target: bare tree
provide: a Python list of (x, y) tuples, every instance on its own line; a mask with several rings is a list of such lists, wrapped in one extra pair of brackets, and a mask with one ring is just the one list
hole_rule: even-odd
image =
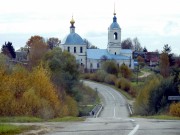
[(124, 49), (133, 49), (133, 44), (131, 39), (130, 38), (126, 38), (128, 39), (123, 40), (121, 44), (121, 48)]
[(140, 43), (137, 37), (133, 39), (133, 44), (135, 52), (136, 51), (143, 51), (143, 48), (142, 48)]

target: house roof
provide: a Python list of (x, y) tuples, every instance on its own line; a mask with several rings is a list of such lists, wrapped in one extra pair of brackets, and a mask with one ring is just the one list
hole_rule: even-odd
[(110, 60), (112, 59), (117, 60), (129, 60), (130, 58), (126, 56), (121, 55), (117, 55), (111, 54), (106, 50), (108, 49), (87, 49), (87, 58), (92, 59), (102, 59), (103, 55), (104, 56), (108, 57), (106, 58)]

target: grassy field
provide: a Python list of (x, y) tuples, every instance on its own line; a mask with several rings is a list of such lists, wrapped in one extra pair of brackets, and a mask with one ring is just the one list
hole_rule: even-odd
[(20, 117), (0, 117), (0, 123), (28, 123), (32, 122), (30, 123), (37, 122), (61, 122), (76, 121), (83, 121), (84, 119), (85, 118), (79, 117), (72, 117), (70, 116), (61, 118), (57, 118), (46, 120), (40, 118), (34, 117), (22, 117), (18, 116)]
[(8, 124), (0, 124), (0, 135), (10, 135), (19, 134), (26, 131), (35, 129), (36, 128), (38, 127), (30, 126), (20, 126)]
[(43, 122), (44, 120), (40, 118), (34, 117), (30, 117), (20, 116), (18, 117), (0, 117), (0, 121), (1, 123), (8, 122), (13, 122), (11, 123), (15, 122), (13, 123), (17, 122), (21, 123), (28, 122)]

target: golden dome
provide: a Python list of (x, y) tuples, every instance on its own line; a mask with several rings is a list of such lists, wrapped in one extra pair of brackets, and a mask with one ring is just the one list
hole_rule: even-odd
[(75, 22), (73, 18), (73, 15), (72, 18), (70, 22), (72, 24), (76, 23)]

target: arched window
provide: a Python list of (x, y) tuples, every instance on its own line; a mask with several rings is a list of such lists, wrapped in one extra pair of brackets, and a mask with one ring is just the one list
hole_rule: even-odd
[(116, 51), (115, 54), (116, 56)]
[(118, 35), (116, 31), (114, 34), (114, 39), (117, 40), (118, 39)]
[(100, 66), (98, 62), (97, 64), (97, 68), (101, 67)]
[(80, 53), (83, 53), (83, 47), (80, 47)]
[(69, 53), (70, 51), (70, 47), (69, 46), (67, 50), (68, 50)]
[(74, 47), (74, 53), (76, 53), (76, 47)]

